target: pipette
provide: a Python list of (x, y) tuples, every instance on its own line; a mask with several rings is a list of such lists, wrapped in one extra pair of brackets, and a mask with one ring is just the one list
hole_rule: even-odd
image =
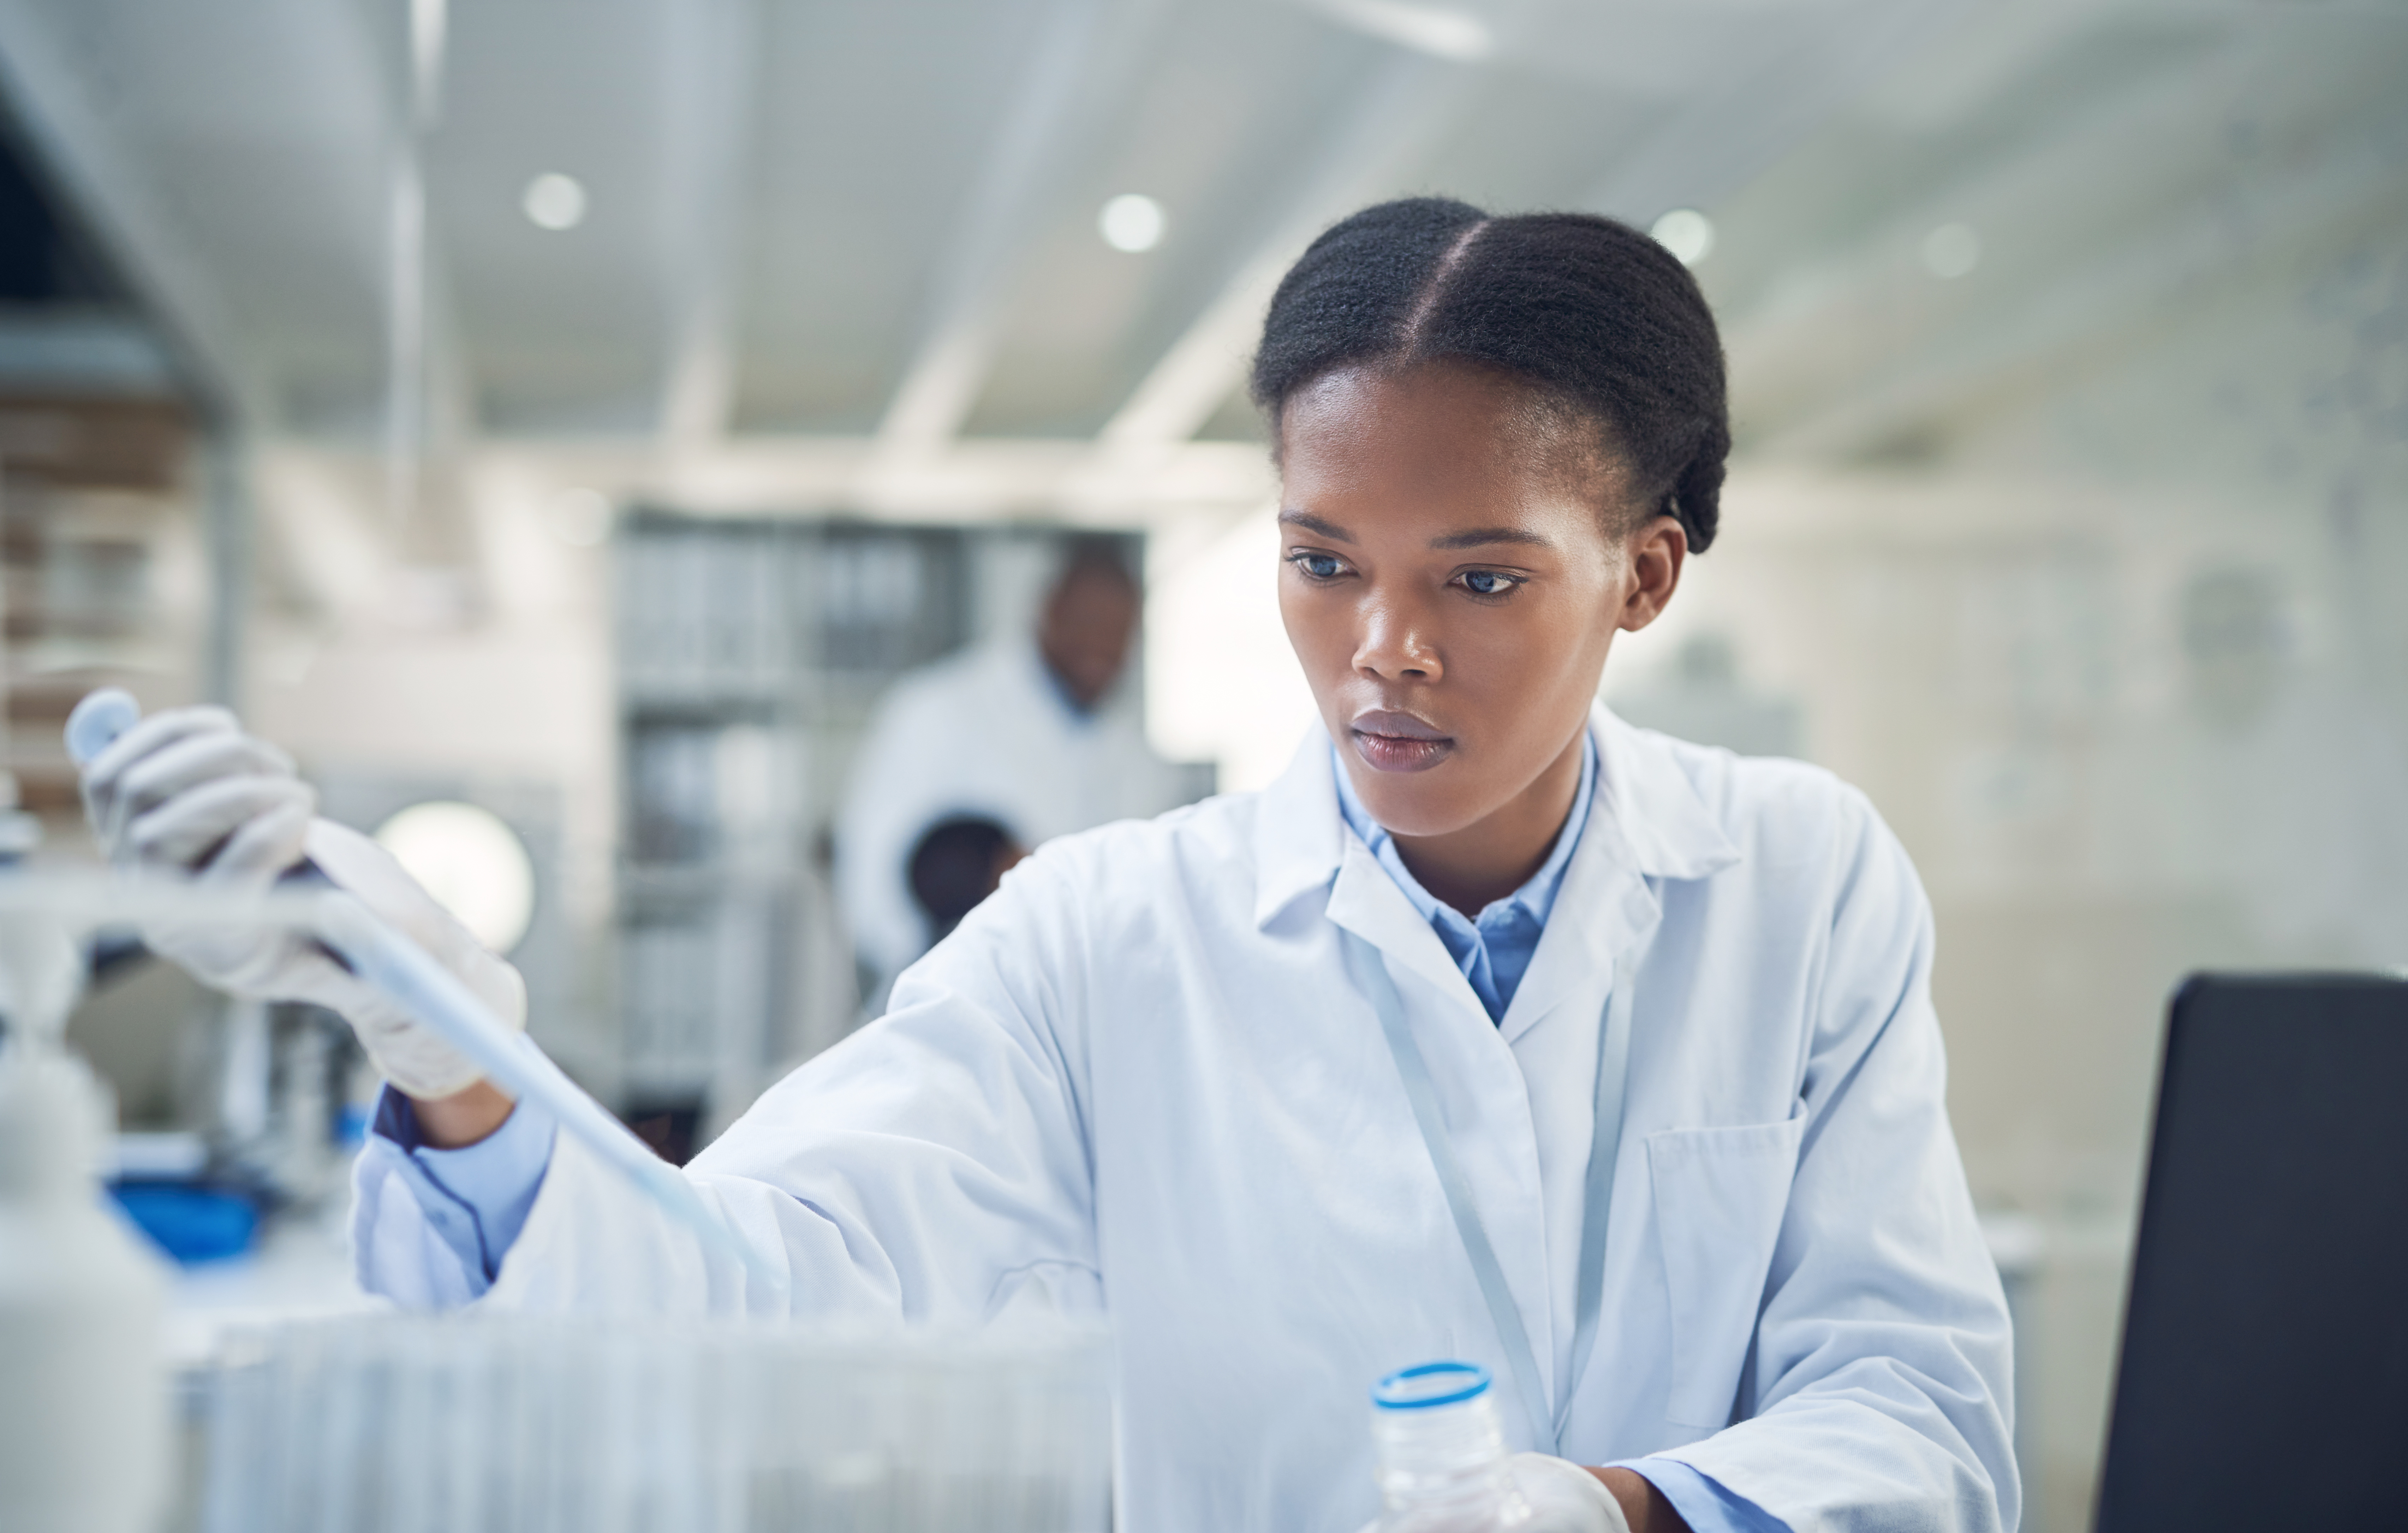
[[(538, 1050), (526, 1047), (452, 974), (306, 861), (282, 881), (286, 888), (314, 890), (311, 935), (345, 967), (400, 1004), (417, 1020), (472, 1061), (494, 1082), (521, 1100), (535, 1102), (714, 1251), (736, 1259), (776, 1292), (785, 1288), (784, 1277), (768, 1259), (735, 1234), (678, 1168), (668, 1165)], [(139, 721), (139, 704), (122, 689), (105, 688), (87, 695), (73, 710), (64, 728), (68, 754), (80, 768)]]

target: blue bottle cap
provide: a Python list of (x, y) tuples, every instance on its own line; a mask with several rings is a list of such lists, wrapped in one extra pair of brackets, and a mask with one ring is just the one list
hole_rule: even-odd
[(1383, 1410), (1414, 1410), (1455, 1404), (1479, 1397), (1489, 1389), (1492, 1377), (1484, 1367), (1460, 1361), (1437, 1361), (1405, 1368), (1383, 1378), (1370, 1393), (1374, 1406)]

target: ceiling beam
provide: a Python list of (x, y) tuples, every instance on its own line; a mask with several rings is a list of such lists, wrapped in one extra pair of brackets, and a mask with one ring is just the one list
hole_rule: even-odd
[[(2250, 193), (2243, 234), (2231, 197), (2193, 190), (2168, 205), (2166, 188), (2212, 188), (2222, 142), (2190, 130), (2210, 93), (2278, 113), (2286, 107), (2243, 68), (2247, 56), (2238, 47), (2112, 99), (2103, 111), (2059, 116), (2047, 137), (1935, 202), (1909, 208), (1798, 283), (1813, 301), (1783, 303), (1761, 322), (1733, 328), (1733, 366), (1770, 384), (1752, 412), (1764, 425), (1750, 451), (1794, 459), (1847, 458), (1985, 411), (2015, 409), (2073, 371), (2139, 351), (2239, 268), (2279, 267), (2360, 221), (2389, 219), (2398, 167), (2376, 135), (2343, 131), (2293, 174), (2265, 177)], [(1942, 285), (1918, 265), (1918, 237), (1941, 222), (2021, 235), (1960, 282)], [(2100, 141), (2188, 145), (2188, 162), (2166, 155), (2127, 162), (2099, 157)], [(1833, 373), (1834, 356), (1856, 358), (1854, 379)], [(1899, 292), (1923, 294), (1927, 304), (1900, 313)]]
[(474, 564), (475, 531), (457, 472), (479, 435), (473, 380), (453, 303), (445, 247), (425, 186), (428, 137), (439, 123), (443, 104), (449, 11), (448, 0), (412, 0), (393, 13), (341, 7), (353, 20), (337, 42), (357, 52), (352, 73), (383, 84), (383, 213), (381, 280), (368, 287), (383, 295), (387, 373), (386, 473), (388, 530), (405, 562), (466, 566)]
[(1655, 131), (1607, 171), (1575, 205), (1645, 227), (1674, 208), (1710, 208), (1748, 182), (1907, 55), (1977, 8), (1977, 0), (1874, 0), (1834, 10), (1800, 50), (1788, 31), (1768, 29), (1755, 57), (1741, 62), (1725, 58), (1697, 90), (1683, 93), (1686, 105), (1657, 121)]
[(1331, 135), (1271, 236), (1261, 243), (1214, 298), (1161, 357), (1097, 435), (1097, 473), (1106, 480), (1125, 478), (1132, 463), (1190, 438), (1238, 385), (1272, 292), (1286, 268), (1329, 223), (1377, 196), (1395, 193), (1432, 143), (1454, 124), (1479, 76), (1470, 66), (1401, 50), (1389, 60), (1346, 122)]
[(231, 308), (147, 174), (139, 147), (127, 141), (124, 114), (105, 101), (98, 85), (107, 61), (87, 57), (80, 45), (96, 37), (89, 29), (63, 24), (60, 16), (76, 10), (29, 0), (0, 0), (0, 79), (37, 152), (161, 327), (195, 388), (229, 423), (254, 434), (274, 430), (281, 412), (273, 380), (253, 366)]
[(659, 431), (670, 468), (717, 446), (729, 431), (735, 400), (735, 313), (755, 114), (760, 18), (756, 0), (670, 0), (662, 7), (668, 36), (664, 62), (665, 136), (664, 176), (668, 193), (671, 236), (666, 277), (669, 356), (663, 377)]
[[(1475, 72), (1424, 57), (1401, 54), (1330, 146), (1287, 218), (1149, 372), (1098, 436), (1099, 457), (1117, 462), (1191, 437), (1238, 384), (1269, 297), (1285, 270), (1326, 224), (1379, 196), (1398, 193), (1414, 165), (1465, 108)], [(1770, 50), (1758, 66), (1682, 112), (1589, 193), (1584, 205), (1650, 219), (1678, 200), (1709, 200), (1736, 187), (1792, 143), (1803, 125), (1832, 107), (1905, 48), (1952, 19), (1972, 0), (1885, 0), (1869, 20), (1854, 27), (1835, 27), (1805, 68), (1784, 70)]]
[(888, 502), (864, 502), (852, 493), (880, 448), (874, 436), (823, 437), (744, 433), (684, 467), (673, 499), (660, 495), (654, 448), (638, 440), (485, 437), (470, 463), (471, 472), (517, 483), (587, 487), (620, 500), (665, 505), (694, 514), (814, 515), (835, 506), (871, 518), (985, 521), (1062, 517), (1105, 525), (1144, 524), (1200, 511), (1218, 513), (1258, 508), (1275, 490), (1266, 455), (1258, 443), (1191, 442), (1174, 444), (1082, 516), (1066, 506), (1064, 485), (1071, 477), (1092, 468), (1093, 443), (1087, 438), (962, 438), (921, 468), (910, 497)]
[(1103, 0), (1057, 0), (973, 185), (971, 196), (945, 249), (948, 253), (933, 285), (928, 322), (878, 429), (867, 498), (880, 499), (881, 482), (912, 477), (958, 435), (991, 371), (1002, 312), (1031, 242), (1060, 199), (1087, 146), (1140, 78), (1140, 64), (1171, 9), (1167, 0), (1106, 5)]

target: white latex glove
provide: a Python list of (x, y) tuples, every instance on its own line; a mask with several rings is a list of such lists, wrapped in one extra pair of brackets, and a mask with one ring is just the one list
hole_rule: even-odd
[(1628, 1524), (1613, 1496), (1591, 1471), (1562, 1458), (1533, 1453), (1514, 1454), (1510, 1466), (1534, 1515), (1529, 1526), (1549, 1533), (1630, 1533)]
[[(183, 879), (233, 895), (262, 894), (305, 858), (460, 979), (507, 1026), (524, 1028), (525, 987), (515, 968), (485, 949), (382, 849), (362, 835), (314, 816), (315, 797), (282, 751), (244, 733), (233, 715), (221, 708), (165, 710), (142, 721), (85, 766), (81, 782), (88, 817), (104, 853), (118, 867)], [(436, 1098), (462, 1090), (481, 1077), (478, 1067), (343, 967), (312, 939), (289, 930), (238, 931), (161, 923), (144, 929), (145, 942), (207, 983), (245, 998), (312, 1002), (344, 1016), (386, 1080), (412, 1097)]]

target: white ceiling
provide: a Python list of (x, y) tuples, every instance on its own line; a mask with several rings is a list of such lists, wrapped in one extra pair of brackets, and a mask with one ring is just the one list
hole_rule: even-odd
[[(1646, 222), (1679, 205), (1712, 212), (1721, 237), (1699, 271), (1727, 327), (1743, 441), (1761, 451), (1847, 457), (1922, 441), (2074, 351), (2129, 341), (2186, 282), (2400, 198), (2408, 6), (2340, 0), (458, 0), (449, 7), (439, 107), (423, 147), (437, 414), (461, 440), (530, 452), (549, 443), (735, 472), (750, 496), (896, 502), (892, 487), (990, 472), (1039, 499), (1116, 464), (1116, 491), (1205, 462), (1211, 440), (1251, 434), (1236, 385), (1268, 283), (1314, 231), (1357, 204), (1405, 191), (1447, 191), (1502, 208), (1578, 207)], [(0, 0), (0, 70), (33, 138), (211, 383), (263, 437), (372, 442), (385, 408), (391, 180), (408, 119), (408, 0)], [(1099, 204), (1126, 190), (1161, 199), (1170, 234), (1153, 252), (1125, 255), (1096, 237)], [(566, 233), (537, 228), (519, 207), (530, 177), (567, 172), (590, 190), (590, 217)], [(1922, 269), (1919, 241), (1951, 221), (1980, 231), (1980, 269), (1950, 283)]]

